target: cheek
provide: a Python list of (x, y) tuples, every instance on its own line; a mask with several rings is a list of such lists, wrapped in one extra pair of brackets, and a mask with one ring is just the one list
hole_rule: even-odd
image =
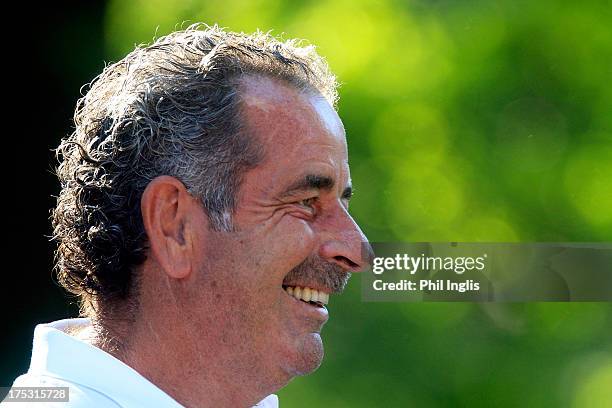
[(307, 221), (291, 216), (287, 216), (283, 222), (279, 223), (278, 233), (274, 244), (276, 248), (273, 252), (279, 255), (279, 259), (285, 266), (285, 273), (299, 264), (306, 258), (316, 250), (317, 241), (316, 235), (311, 226)]
[(278, 288), (287, 273), (301, 263), (317, 249), (316, 235), (308, 222), (293, 216), (286, 214), (272, 223), (260, 225), (256, 230), (242, 236), (237, 241), (239, 243), (233, 257), (237, 262), (237, 271), (240, 270), (240, 278), (250, 282), (257, 282), (258, 291), (268, 287)]

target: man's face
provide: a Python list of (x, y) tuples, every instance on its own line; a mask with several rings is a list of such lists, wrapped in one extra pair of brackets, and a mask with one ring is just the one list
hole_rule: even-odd
[[(322, 304), (328, 294), (333, 305), (333, 293), (341, 291), (351, 272), (363, 269), (361, 245), (366, 239), (347, 211), (351, 188), (347, 151), (343, 125), (335, 111), (323, 97), (305, 95), (294, 88), (266, 78), (246, 78), (242, 84), (242, 109), (247, 131), (262, 145), (265, 159), (260, 165), (246, 173), (242, 182), (233, 219), (235, 232), (205, 232), (198, 275), (202, 310), (206, 310), (206, 316), (198, 315), (195, 309), (193, 318), (201, 325), (205, 340), (218, 349), (227, 351), (227, 366), (232, 366), (243, 374), (254, 370), (266, 376), (273, 376), (282, 387), (292, 376), (309, 373), (319, 366), (323, 357), (323, 348), (320, 332), (328, 317), (328, 311)], [(288, 293), (295, 287), (315, 289), (319, 294), (316, 302), (305, 302)]]

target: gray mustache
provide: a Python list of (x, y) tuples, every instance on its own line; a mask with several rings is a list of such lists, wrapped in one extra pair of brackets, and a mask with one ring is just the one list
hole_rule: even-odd
[(344, 289), (352, 273), (346, 271), (338, 265), (328, 262), (317, 256), (310, 256), (297, 266), (290, 271), (285, 278), (286, 282), (297, 281), (301, 281), (322, 286), (330, 289), (332, 293), (341, 293)]

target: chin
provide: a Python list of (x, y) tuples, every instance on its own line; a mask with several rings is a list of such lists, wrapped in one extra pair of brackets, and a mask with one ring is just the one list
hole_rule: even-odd
[(319, 368), (322, 362), (324, 355), (324, 349), (321, 337), (319, 333), (309, 333), (300, 343), (294, 359), (292, 374), (295, 376), (301, 376), (309, 374), (313, 372)]

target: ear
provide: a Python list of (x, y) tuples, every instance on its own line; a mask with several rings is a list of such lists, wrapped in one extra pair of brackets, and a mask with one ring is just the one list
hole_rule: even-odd
[(148, 237), (151, 254), (168, 276), (175, 279), (185, 279), (193, 272), (197, 261), (194, 250), (202, 251), (203, 235), (208, 229), (208, 221), (201, 206), (197, 200), (189, 194), (183, 183), (173, 177), (167, 176), (159, 176), (150, 182), (143, 193), (141, 200), (141, 211), (144, 227)]

